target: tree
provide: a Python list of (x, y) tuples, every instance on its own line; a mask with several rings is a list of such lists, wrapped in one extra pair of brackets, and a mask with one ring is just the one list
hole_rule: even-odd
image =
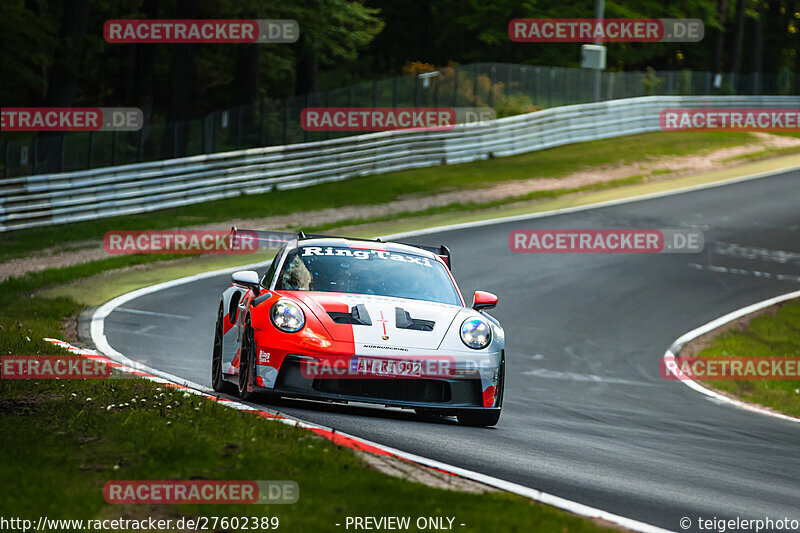
[(296, 49), (297, 81), (295, 88), (295, 94), (303, 94), (317, 90), (319, 86), (319, 65), (328, 66), (338, 63), (357, 60), (359, 50), (371, 42), (384, 27), (384, 23), (378, 16), (379, 10), (366, 7), (358, 1), (338, 0), (306, 0), (301, 2), (291, 3), (284, 11), (299, 22), (302, 42)]
[(50, 74), (46, 99), (49, 106), (60, 107), (69, 107), (73, 105), (78, 87), (78, 80), (84, 43), (88, 26), (90, 6), (89, 0), (73, 0), (64, 10), (61, 28), (60, 42), (55, 54), (52, 70)]
[(758, 89), (763, 65), (763, 25), (764, 9), (765, 0), (756, 0), (756, 15), (754, 22), (752, 57), (752, 71), (754, 75), (754, 87)]
[(727, 18), (727, 0), (718, 0), (715, 35), (714, 54), (712, 69), (713, 74), (722, 73), (725, 30)]
[(735, 23), (733, 42), (733, 47), (731, 65), (731, 73), (738, 74), (741, 68), (742, 45), (744, 33), (745, 9), (745, 0), (737, 0), (736, 6)]
[(5, 0), (0, 3), (0, 48), (4, 51), (0, 56), (0, 70), (3, 80), (0, 90), (0, 102), (5, 106), (21, 106), (42, 104), (47, 93), (47, 69), (52, 63), (52, 51), (54, 47), (58, 27), (57, 19), (45, 11), (44, 2), (25, 2), (21, 0)]

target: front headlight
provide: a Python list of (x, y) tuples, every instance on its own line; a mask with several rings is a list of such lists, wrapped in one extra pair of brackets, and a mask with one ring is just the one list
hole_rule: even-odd
[(461, 338), (465, 345), (473, 349), (482, 349), (487, 347), (491, 341), (491, 328), (486, 322), (478, 318), (469, 318), (464, 321), (461, 326), (460, 331)]
[(299, 331), (305, 326), (305, 317), (301, 308), (291, 301), (284, 299), (279, 299), (272, 307), (270, 311), (270, 317), (273, 324), (279, 330), (289, 333), (294, 333)]

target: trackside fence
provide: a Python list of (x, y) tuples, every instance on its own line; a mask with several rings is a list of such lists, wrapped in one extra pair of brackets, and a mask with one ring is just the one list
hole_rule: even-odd
[(146, 104), (143, 109), (144, 127), (137, 131), (100, 131), (57, 134), (50, 132), (36, 136), (4, 136), (0, 131), (0, 176), (7, 178), (30, 175), (75, 171), (255, 148), (317, 141), (353, 136), (353, 132), (311, 132), (301, 128), (300, 114), (306, 107), (492, 107), (500, 118), (555, 107), (645, 96), (756, 95), (800, 95), (800, 77), (786, 68), (778, 74), (715, 74), (699, 71), (601, 71), (599, 93), (595, 94), (595, 71), (589, 69), (497, 63), (474, 63), (443, 67), (436, 71), (386, 78), (321, 92), (276, 99), (267, 99), (251, 104), (212, 112), (204, 117), (186, 121), (164, 122)]
[(800, 102), (798, 96), (649, 96), (557, 107), (499, 119), (494, 126), (460, 126), (450, 131), (402, 131), (380, 132), (327, 140), (233, 151), (87, 170), (10, 178), (0, 181), (0, 232), (145, 212), (249, 194), (254, 194), (400, 170), (515, 155), (567, 144), (660, 130), (659, 115), (664, 108), (697, 107), (740, 108), (797, 107)]

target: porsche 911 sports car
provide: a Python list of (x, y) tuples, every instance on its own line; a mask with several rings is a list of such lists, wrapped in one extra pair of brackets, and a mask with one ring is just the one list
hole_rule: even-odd
[[(234, 272), (231, 285), (223, 292), (218, 311), (212, 354), (212, 380), (214, 390), (250, 399), (255, 395), (347, 402), (364, 402), (411, 409), (430, 415), (455, 416), (462, 425), (495, 426), (501, 413), (504, 379), (504, 333), (498, 321), (484, 311), (497, 305), (496, 295), (476, 290), (471, 307), (466, 305), (450, 271), (450, 251), (444, 246), (437, 248), (388, 242), (324, 236), (307, 236), (302, 233), (284, 243), (261, 278), (255, 271)], [(233, 229), (232, 239), (245, 234), (257, 240), (269, 239), (266, 232)]]

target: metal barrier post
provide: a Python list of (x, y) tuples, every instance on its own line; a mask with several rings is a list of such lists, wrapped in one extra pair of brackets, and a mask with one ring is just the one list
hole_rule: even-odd
[(282, 136), (283, 144), (287, 144), (287, 140), (288, 130), (287, 131), (288, 123), (288, 97), (283, 100), (283, 111), (282, 132)]
[(260, 102), (260, 111), (259, 134), (259, 146), (265, 146), (266, 144), (264, 125), (265, 123), (265, 101), (263, 98)]

